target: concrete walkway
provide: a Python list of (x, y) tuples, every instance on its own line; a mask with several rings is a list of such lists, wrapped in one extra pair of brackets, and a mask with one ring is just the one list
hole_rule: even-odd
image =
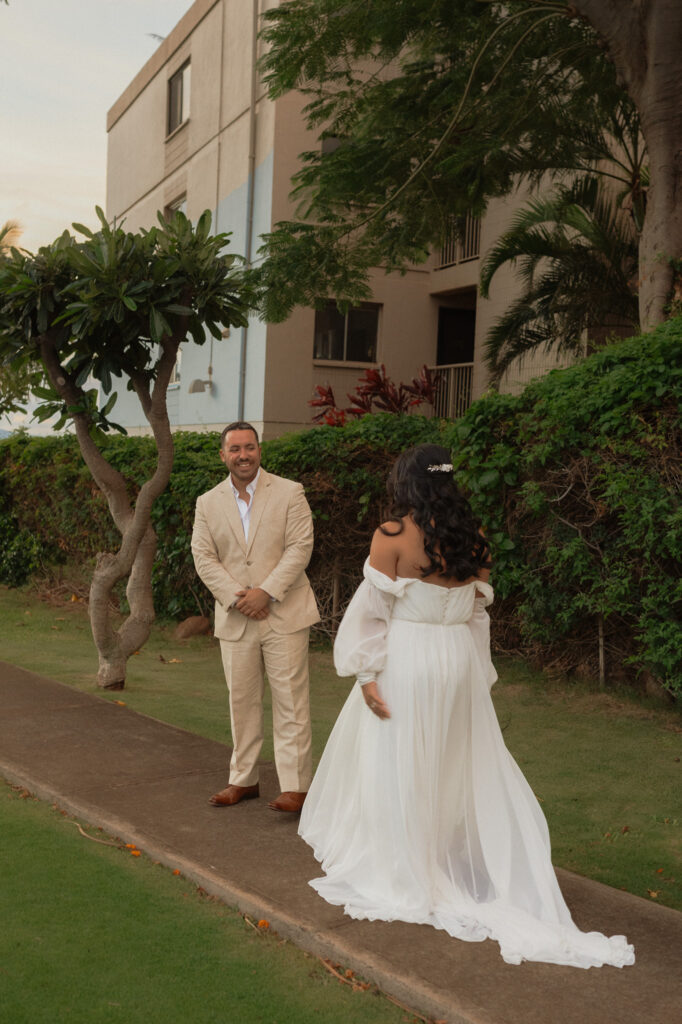
[(138, 847), (256, 919), (267, 918), (272, 928), (305, 950), (348, 966), (421, 1013), (454, 1024), (671, 1024), (682, 1019), (682, 914), (563, 871), (558, 872), (563, 893), (580, 928), (627, 935), (636, 948), (635, 967), (582, 970), (539, 964), (506, 965), (495, 942), (463, 943), (424, 925), (352, 921), (318, 897), (306, 882), (320, 873), (308, 847), (296, 836), (297, 819), (268, 810), (267, 801), (279, 792), (272, 764), (261, 769), (261, 798), (226, 809), (211, 808), (207, 797), (226, 784), (229, 752), (227, 747), (0, 661), (0, 775)]

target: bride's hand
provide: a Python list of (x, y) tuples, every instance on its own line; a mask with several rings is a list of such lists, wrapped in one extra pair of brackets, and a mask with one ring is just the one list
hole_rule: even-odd
[(381, 719), (387, 719), (391, 717), (388, 707), (379, 695), (376, 681), (370, 681), (362, 686), (363, 697), (367, 705), (374, 714)]

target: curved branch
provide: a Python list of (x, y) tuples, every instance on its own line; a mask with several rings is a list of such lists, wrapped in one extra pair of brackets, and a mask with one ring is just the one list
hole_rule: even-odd
[[(132, 516), (132, 512), (125, 479), (104, 457), (90, 435), (92, 425), (89, 415), (84, 412), (71, 411), (70, 415), (73, 420), (77, 438), (83, 458), (97, 485), (106, 498), (114, 521), (121, 534), (125, 533)], [(77, 386), (68, 372), (60, 362), (57, 350), (55, 332), (49, 330), (37, 339), (40, 349), (40, 353), (52, 385), (57, 393), (72, 410), (84, 401), (85, 395), (83, 389)]]

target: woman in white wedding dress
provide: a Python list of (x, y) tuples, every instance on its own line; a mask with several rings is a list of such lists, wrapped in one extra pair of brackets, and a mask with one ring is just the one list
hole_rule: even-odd
[(573, 924), (552, 868), (547, 825), (536, 798), (504, 744), (489, 693), (497, 676), (490, 659), (489, 620), (485, 609), (494, 599), (488, 580), (489, 549), (468, 504), (457, 490), (446, 448), (425, 444), (400, 455), (389, 478), (390, 518), (374, 535), (363, 581), (350, 602), (333, 647), (337, 673), (358, 677), (332, 732), (302, 810), (299, 833), (310, 844), (326, 875), (310, 883), (327, 902), (341, 906), (353, 918), (396, 920), (429, 924), (467, 942), (495, 938), (507, 963), (531, 960), (583, 967), (634, 964), (634, 952), (625, 937), (582, 932)]

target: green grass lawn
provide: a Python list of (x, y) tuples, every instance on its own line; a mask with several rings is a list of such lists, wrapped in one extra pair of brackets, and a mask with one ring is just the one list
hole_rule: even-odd
[(111, 1024), (118, 1021), (136, 1024), (362, 1024), (393, 1024), (412, 1019), (372, 988), (355, 991), (334, 979), (314, 957), (307, 956), (274, 934), (259, 931), (222, 903), (204, 896), (190, 883), (142, 855), (134, 858), (128, 850), (101, 844), (111, 838), (96, 829), (86, 829), (101, 842), (90, 842), (79, 833), (70, 817), (0, 782), (0, 1019), (7, 1024)]
[[(540, 800), (551, 830), (554, 864), (682, 910), (682, 717), (679, 712), (618, 692), (593, 693), (588, 687), (552, 681), (515, 659), (499, 660), (500, 679), (492, 692), (506, 742)], [(207, 637), (181, 642), (172, 640), (172, 627), (157, 626), (141, 653), (130, 659), (127, 686), (123, 693), (105, 694), (95, 686), (96, 659), (83, 604), (53, 605), (37, 600), (30, 592), (0, 589), (0, 650), (4, 659), (111, 700), (123, 699), (130, 708), (229, 744), (227, 698), (217, 642)], [(311, 695), (315, 757), (319, 756), (351, 683), (335, 677), (329, 649), (318, 648), (311, 652)], [(273, 757), (269, 737), (262, 756)]]

